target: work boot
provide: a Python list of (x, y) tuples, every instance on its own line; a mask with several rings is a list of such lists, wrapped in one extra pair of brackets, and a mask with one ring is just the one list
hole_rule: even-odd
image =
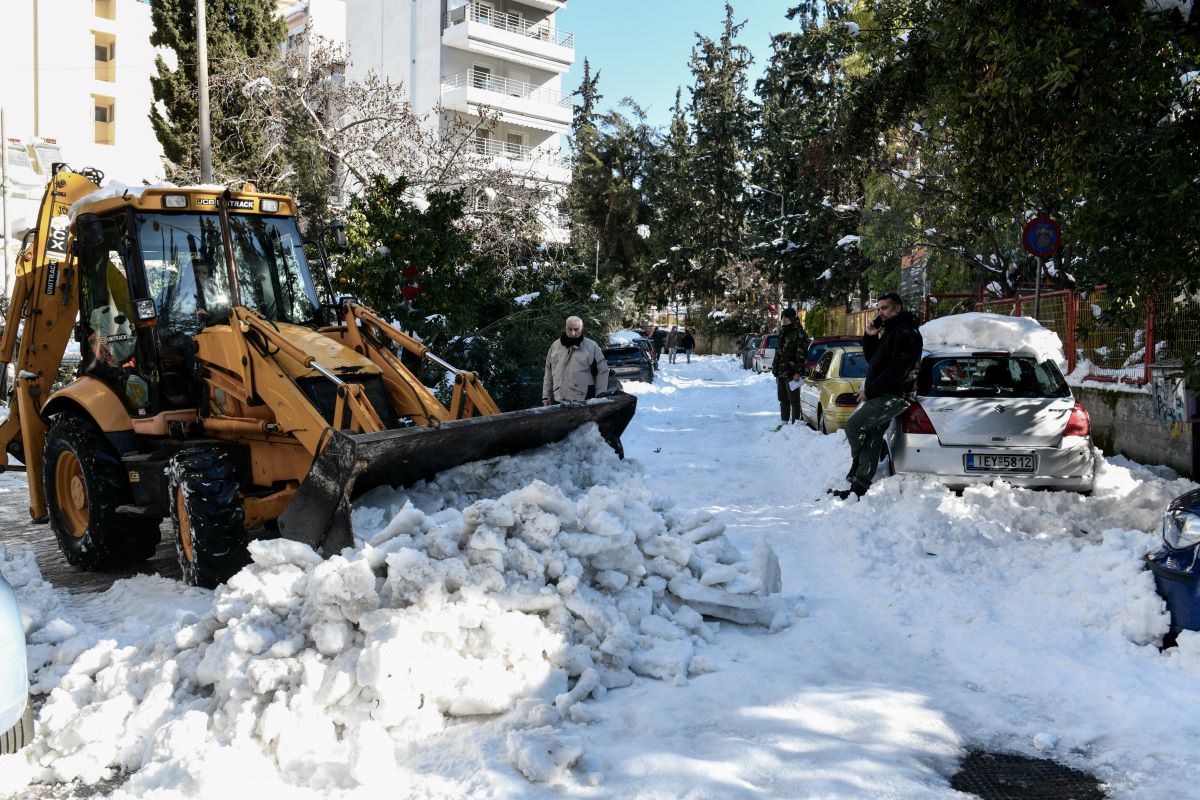
[(860, 498), (866, 493), (866, 489), (853, 484), (849, 489), (837, 490), (829, 489), (828, 493), (840, 499), (846, 500), (853, 494), (856, 498)]

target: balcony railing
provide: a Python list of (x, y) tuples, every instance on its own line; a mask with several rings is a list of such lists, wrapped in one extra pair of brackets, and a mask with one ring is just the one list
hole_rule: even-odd
[(446, 12), (443, 28), (469, 21), (489, 26), (525, 37), (573, 49), (573, 34), (550, 26), (543, 21), (532, 24), (526, 21), (522, 15), (499, 11), (478, 3), (473, 3)]
[(527, 145), (479, 136), (475, 136), (470, 140), (470, 145), (474, 153), (488, 157), (500, 157), (520, 161), (535, 161), (539, 164), (549, 167), (562, 168), (569, 168), (568, 161), (559, 155), (538, 151)]
[(529, 160), (533, 151), (531, 147), (527, 145), (480, 137), (473, 137), (471, 144), (476, 154), (491, 157), (503, 157), (516, 160)]
[(568, 109), (571, 107), (571, 96), (556, 90), (536, 87), (531, 84), (495, 75), (476, 69), (471, 69), (443, 77), (442, 82), (443, 89), (452, 89), (466, 87), (488, 91)]

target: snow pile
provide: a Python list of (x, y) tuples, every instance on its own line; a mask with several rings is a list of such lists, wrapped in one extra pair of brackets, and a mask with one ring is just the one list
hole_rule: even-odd
[(925, 349), (962, 348), (980, 350), (1005, 351), (1033, 355), (1039, 362), (1054, 361), (1061, 369), (1066, 370), (1066, 361), (1061, 340), (1057, 334), (1043, 327), (1035, 319), (978, 312), (970, 312), (940, 318), (926, 322), (920, 329)]
[(717, 630), (702, 614), (780, 629), (787, 625), (778, 560), (764, 542), (747, 561), (709, 514), (681, 514), (665, 507), (646, 487), (636, 466), (617, 459), (593, 425), (531, 455), (465, 465), (409, 490), (376, 489), (354, 511), (356, 545), (325, 561), (305, 545), (283, 540), (253, 542), (253, 563), (210, 596), (211, 604), (124, 626), (101, 628), (73, 612), (41, 580), (31, 554), (3, 564), (30, 616), (30, 663), (35, 692), (49, 694), (38, 715), (39, 737), (23, 753), (23, 770), (7, 770), (10, 780), (100, 781), (115, 769), (135, 773), (121, 789), (134, 797), (165, 788), (190, 796), (212, 796), (226, 790), (229, 770), (251, 769), (294, 787), (327, 794), (398, 783), (403, 775), (395, 753), (446, 732), (454, 719), (506, 713), (508, 762), (532, 781), (547, 781), (574, 766), (596, 782), (582, 748), (561, 726), (591, 719), (582, 701), (645, 676), (679, 684), (716, 668), (700, 651)]

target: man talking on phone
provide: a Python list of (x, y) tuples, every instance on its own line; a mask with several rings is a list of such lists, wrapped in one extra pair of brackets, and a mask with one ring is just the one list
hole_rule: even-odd
[(864, 356), (868, 363), (867, 374), (859, 395), (859, 406), (846, 423), (845, 430), (852, 454), (852, 465), (847, 477), (850, 482), (850, 489), (830, 492), (844, 500), (852, 493), (860, 497), (865, 494), (875, 476), (884, 435), (893, 418), (901, 413), (913, 402), (923, 342), (915, 316), (904, 310), (902, 298), (898, 294), (890, 293), (880, 298), (877, 305), (878, 316), (866, 325), (862, 344)]

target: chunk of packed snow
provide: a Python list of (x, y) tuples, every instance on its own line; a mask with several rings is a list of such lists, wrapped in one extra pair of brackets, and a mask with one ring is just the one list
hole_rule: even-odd
[[(31, 603), (31, 676), (35, 691), (49, 693), (37, 720), (40, 736), (21, 754), (26, 780), (98, 782), (117, 769), (133, 774), (126, 789), (143, 793), (184, 782), (186, 796), (218, 795), (223, 778), (190, 772), (201, 742), (214, 742), (266, 765), (286, 783), (325, 793), (388, 785), (397, 779), (393, 749), (444, 732), (451, 720), (516, 712), (533, 726), (508, 736), (509, 761), (527, 779), (546, 782), (570, 769), (584, 755), (580, 743), (560, 731), (561, 724), (590, 720), (584, 701), (643, 676), (679, 684), (714, 667), (695, 652), (714, 636), (701, 613), (768, 627), (782, 602), (761, 594), (764, 575), (777, 589), (769, 559), (759, 550), (748, 563), (710, 514), (669, 511), (646, 486), (635, 464), (620, 461), (592, 424), (537, 452), (464, 465), (408, 489), (377, 488), (360, 499), (353, 512), (354, 546), (324, 560), (303, 544), (281, 539), (253, 541), (252, 563), (211, 594), (192, 589), (205, 603), (114, 639), (60, 605)], [(36, 564), (5, 564), (16, 585), (37, 586)], [(148, 592), (160, 578), (137, 578), (132, 584)], [(721, 585), (701, 586), (699, 578), (720, 572)]]
[(1066, 361), (1061, 340), (1056, 333), (1043, 327), (1035, 319), (978, 312), (970, 312), (939, 318), (925, 323), (920, 329), (925, 349), (931, 350), (937, 348), (961, 348), (992, 351), (1005, 351), (1032, 355), (1040, 362), (1050, 360), (1065, 371)]

